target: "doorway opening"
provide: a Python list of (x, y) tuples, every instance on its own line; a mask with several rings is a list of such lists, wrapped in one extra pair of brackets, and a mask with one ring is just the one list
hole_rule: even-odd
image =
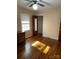
[(42, 35), (43, 33), (43, 16), (33, 16), (33, 36), (35, 36), (39, 34)]

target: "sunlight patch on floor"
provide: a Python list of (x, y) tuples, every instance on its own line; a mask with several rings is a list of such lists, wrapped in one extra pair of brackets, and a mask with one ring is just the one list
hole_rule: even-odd
[(37, 41), (33, 43), (32, 46), (43, 52), (45, 54), (47, 54), (50, 48), (50, 47), (41, 42)]
[(50, 48), (48, 45), (44, 50), (43, 53), (47, 54)]

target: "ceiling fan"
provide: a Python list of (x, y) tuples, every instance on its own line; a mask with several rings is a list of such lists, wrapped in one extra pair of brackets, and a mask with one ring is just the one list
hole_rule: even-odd
[[(29, 5), (29, 7), (33, 7), (34, 10), (37, 10), (38, 9), (38, 6), (45, 7), (45, 5), (44, 4), (50, 4), (42, 0), (24, 0), (30, 2), (27, 5)], [(43, 4), (43, 3), (45, 3)], [(30, 5), (29, 4), (30, 4)]]

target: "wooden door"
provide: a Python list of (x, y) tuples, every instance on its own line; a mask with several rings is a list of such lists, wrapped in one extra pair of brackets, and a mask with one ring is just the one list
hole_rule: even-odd
[(38, 33), (38, 16), (32, 16), (33, 28), (33, 36), (37, 35)]

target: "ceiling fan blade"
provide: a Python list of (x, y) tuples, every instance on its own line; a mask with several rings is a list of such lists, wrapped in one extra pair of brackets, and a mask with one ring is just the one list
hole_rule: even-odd
[(41, 6), (44, 7), (44, 5), (40, 3), (37, 4)]
[(52, 5), (51, 4), (42, 0), (38, 0), (41, 2), (48, 5)]
[(27, 2), (29, 3), (25, 4), (27, 6), (31, 4), (33, 2)]
[(32, 2), (34, 0), (26, 0), (24, 1)]
[(32, 7), (34, 5), (32, 4), (28, 7)]

